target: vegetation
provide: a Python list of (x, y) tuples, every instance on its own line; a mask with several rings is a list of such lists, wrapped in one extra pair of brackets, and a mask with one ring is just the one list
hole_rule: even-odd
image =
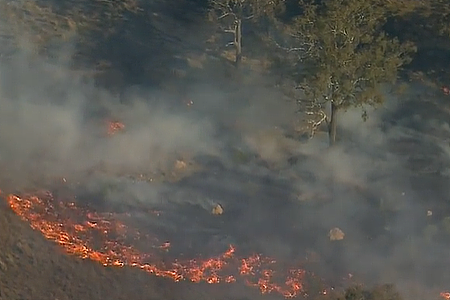
[(412, 6), (400, 11), (400, 13), (389, 19), (386, 28), (389, 33), (396, 36), (401, 40), (408, 40), (414, 42), (418, 50), (412, 62), (407, 68), (407, 75), (413, 80), (419, 78), (422, 82), (426, 82), (428, 86), (439, 87), (446, 86), (450, 77), (450, 69), (442, 67), (449, 62), (448, 60), (450, 48), (450, 2), (438, 0), (425, 0), (423, 1), (406, 1)]
[[(445, 0), (427, 0), (426, 5), (419, 1), (403, 1), (399, 0), (386, 2), (379, 0), (341, 0), (317, 1), (301, 0), (299, 4), (298, 15), (294, 17), (292, 22), (283, 23), (282, 18), (278, 18), (280, 26), (272, 28), (276, 35), (284, 35), (289, 37), (285, 49), (296, 52), (296, 56), (287, 56), (290, 65), (297, 66), (287, 74), (295, 81), (303, 93), (298, 102), (301, 110), (319, 119), (311, 125), (312, 134), (324, 122), (327, 126), (331, 146), (336, 140), (338, 115), (350, 107), (362, 107), (363, 117), (367, 117), (365, 108), (369, 106), (379, 106), (384, 100), (383, 87), (387, 84), (393, 84), (403, 66), (411, 61), (411, 57), (416, 47), (404, 39), (393, 37), (386, 31), (386, 26), (392, 18), (431, 20), (427, 25), (441, 34), (450, 34), (449, 22), (450, 6)], [(85, 45), (94, 44), (87, 49), (95, 48), (95, 43), (99, 41), (99, 35), (113, 34), (116, 27), (127, 19), (127, 15), (136, 16), (144, 9), (136, 0), (120, 1), (95, 1), (73, 0), (44, 5), (31, 0), (12, 4), (8, 1), (1, 1), (1, 10), (6, 20), (13, 20), (18, 29), (28, 26), (38, 43), (44, 44), (56, 38), (67, 38), (73, 36), (73, 32), (82, 33)], [(262, 28), (267, 26), (267, 20), (277, 19), (278, 13), (287, 2), (268, 0), (261, 1), (247, 0), (209, 0), (210, 18), (222, 33), (232, 34), (232, 40), (228, 45), (234, 47), (236, 67), (242, 62), (243, 25), (246, 21)]]
[[(17, 1), (6, 1), (2, 0), (0, 3), (0, 15), (3, 21), (9, 25), (8, 29), (12, 28), (16, 29), (15, 34), (25, 32), (30, 33), (32, 40), (40, 45), (47, 45), (56, 38), (68, 39), (75, 32), (89, 36), (88, 31), (104, 34), (111, 33), (115, 25), (119, 22), (123, 20), (127, 12), (136, 13), (140, 10), (136, 1), (132, 0), (120, 1), (113, 0), (105, 1), (100, 0), (88, 1), (83, 0), (65, 1), (56, 1), (53, 5), (47, 2), (44, 4), (33, 0)], [(12, 36), (14, 32), (8, 34)]]
[(413, 11), (410, 13), (414, 13), (415, 20), (422, 20), (421, 25), (427, 28), (431, 31), (450, 39), (450, 2), (443, 0), (426, 0), (420, 8)]
[[(209, 0), (209, 16), (213, 26), (219, 28), (221, 32), (233, 35), (230, 45), (234, 49), (236, 67), (244, 63), (243, 56), (252, 53), (243, 51), (244, 24), (260, 29), (261, 33), (269, 26), (271, 37), (249, 47), (277, 50), (284, 54), (278, 57), (286, 68), (277, 71), (293, 81), (292, 90), (299, 89), (302, 93), (292, 94), (300, 110), (318, 119), (312, 123), (312, 133), (323, 123), (327, 128), (330, 145), (334, 145), (337, 138), (338, 119), (347, 109), (357, 107), (362, 108), (362, 117), (367, 119), (366, 107), (377, 107), (385, 101), (385, 87), (394, 84), (403, 68), (414, 59), (414, 52), (436, 36), (446, 39), (450, 38), (450, 3), (444, 0), (405, 1), (401, 0), (307, 0), (295, 1), (298, 9), (295, 14), (289, 9), (289, 18), (280, 14), (287, 1), (257, 0)], [(98, 47), (110, 36), (126, 32), (134, 35), (135, 40), (160, 47), (160, 36), (168, 38), (171, 32), (155, 32), (149, 19), (154, 12), (135, 0), (73, 0), (37, 2), (33, 0), (15, 1), (0, 0), (0, 25), (2, 41), (10, 41), (12, 46), (19, 41), (23, 32), (28, 32), (38, 51), (45, 53), (55, 41), (77, 38), (78, 46), (84, 47), (84, 54)], [(371, 289), (356, 287), (349, 288), (343, 295), (327, 295), (322, 299), (355, 300), (400, 300), (400, 296), (390, 284)], [(429, 226), (425, 233), (431, 239), (441, 231), (450, 232), (450, 220), (446, 217), (441, 224)], [(407, 32), (392, 30), (392, 24), (400, 20), (406, 24), (414, 24), (424, 30), (415, 31), (414, 39)], [(232, 158), (234, 162), (244, 164), (253, 159), (252, 155), (236, 149)], [(176, 180), (183, 175), (181, 166), (178, 171), (164, 177)], [(141, 33), (129, 24), (138, 19), (145, 22), (136, 23), (145, 28)], [(145, 48), (142, 54), (159, 58), (158, 54)], [(130, 54), (132, 63), (144, 65), (143, 61)], [(276, 146), (282, 147), (280, 139), (271, 138)], [(202, 23), (211, 25), (202, 14)], [(284, 40), (283, 45), (273, 40)], [(275, 71), (274, 63), (268, 67)], [(147, 40), (142, 40), (141, 36), (146, 36)], [(181, 50), (188, 52), (187, 46)], [(126, 59), (125, 55), (118, 59)]]
[(235, 49), (235, 64), (237, 68), (240, 65), (242, 58), (243, 23), (246, 21), (251, 21), (255, 22), (260, 21), (262, 17), (273, 16), (276, 7), (280, 4), (278, 0), (210, 0), (211, 13), (210, 15), (213, 21), (218, 24), (221, 32), (225, 33), (232, 34), (233, 40), (226, 45), (231, 46)]
[(22, 33), (28, 33), (31, 40), (37, 45), (48, 45), (48, 43), (56, 38), (66, 39), (73, 33), (77, 25), (70, 17), (63, 16), (58, 14), (49, 6), (40, 5), (34, 1), (27, 1), (14, 2), (6, 1), (0, 1), (0, 17), (2, 20), (1, 27), (1, 34), (2, 42), (9, 41), (13, 44), (18, 40), (16, 39), (24, 34)]
[(346, 290), (344, 295), (338, 298), (340, 300), (400, 300), (402, 299), (397, 291), (393, 285), (382, 285), (369, 289), (365, 289), (359, 286), (352, 287)]
[[(410, 55), (415, 49), (411, 43), (399, 43), (398, 39), (389, 37), (383, 30), (389, 11), (377, 1), (341, 0), (330, 0), (319, 4), (303, 2), (304, 11), (289, 28), (289, 34), (293, 36), (299, 52), (301, 61), (297, 63), (300, 70), (294, 76), (304, 94), (304, 98), (299, 100), (299, 104), (325, 116), (322, 120), (327, 123), (330, 145), (334, 144), (336, 140), (337, 117), (339, 112), (351, 107), (377, 106), (384, 101), (382, 88), (384, 83), (394, 83), (400, 68), (410, 61)], [(324, 110), (328, 105), (330, 112), (325, 115)], [(364, 109), (363, 118), (367, 116)]]
[[(363, 119), (367, 117), (366, 108), (370, 106), (376, 107), (384, 101), (384, 87), (395, 83), (402, 68), (410, 62), (416, 49), (407, 34), (392, 31), (392, 24), (400, 20), (417, 23), (441, 36), (450, 36), (450, 4), (443, 0), (410, 1), (396, 0), (392, 1), (372, 0), (336, 0), (322, 1), (302, 0), (295, 5), (297, 9), (292, 9), (292, 1), (276, 0), (208, 0), (210, 21), (223, 33), (231, 34), (233, 38), (229, 45), (234, 48), (236, 67), (241, 63), (243, 55), (242, 50), (245, 23), (261, 30), (260, 34), (265, 34), (266, 29), (278, 38), (282, 36), (286, 43), (280, 48), (292, 55), (283, 55), (284, 64), (293, 67), (280, 70), (284, 76), (291, 78), (303, 93), (295, 95), (301, 111), (317, 119), (311, 126), (312, 135), (321, 124), (327, 124), (330, 145), (335, 144), (339, 114), (352, 107), (361, 107)], [(99, 47), (106, 36), (116, 34), (124, 23), (137, 18), (145, 18), (152, 9), (137, 0), (120, 1), (116, 0), (102, 1), (71, 0), (40, 3), (32, 0), (14, 2), (2, 0), (0, 4), (1, 18), (19, 32), (23, 32), (24, 26), (35, 41), (45, 49), (55, 40), (81, 36), (79, 43), (85, 47), (84, 54)], [(251, 47), (271, 49), (271, 39), (266, 39), (259, 45), (247, 45)], [(2, 33), (2, 37), (15, 35), (7, 26), (8, 30)], [(154, 33), (151, 22), (144, 22), (147, 29)], [(135, 38), (144, 43), (140, 36)], [(168, 33), (157, 32), (160, 36)], [(426, 38), (423, 32), (422, 40)]]

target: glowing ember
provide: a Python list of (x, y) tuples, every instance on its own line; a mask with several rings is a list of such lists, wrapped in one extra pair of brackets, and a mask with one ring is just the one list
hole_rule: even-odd
[(159, 247), (160, 249), (167, 250), (169, 249), (171, 245), (170, 242), (166, 242), (164, 243), (160, 246)]
[(145, 253), (140, 251), (128, 241), (141, 239), (143, 235), (136, 230), (130, 228), (116, 219), (114, 214), (98, 214), (79, 207), (74, 203), (56, 201), (48, 191), (39, 196), (33, 195), (21, 197), (14, 195), (9, 195), (7, 199), (11, 209), (29, 223), (32, 228), (39, 231), (48, 239), (57, 243), (68, 253), (86, 259), (90, 259), (106, 266), (129, 267), (135, 267), (154, 275), (173, 279), (175, 281), (188, 280), (192, 282), (205, 282), (213, 284), (222, 283), (230, 283), (241, 280), (250, 286), (257, 287), (263, 294), (276, 292), (288, 298), (292, 298), (301, 295), (306, 295), (304, 284), (306, 273), (303, 269), (291, 270), (286, 274), (275, 272), (275, 261), (255, 254), (249, 257), (239, 258), (235, 256), (235, 249), (231, 244), (227, 251), (217, 257), (201, 260), (175, 261), (171, 263), (162, 263), (162, 260), (157, 258), (159, 250), (167, 251), (171, 246), (170, 242), (161, 243), (156, 239), (151, 240), (152, 248), (157, 249), (157, 253)]
[(108, 121), (108, 129), (107, 133), (110, 137), (111, 136), (123, 130), (124, 130), (125, 126), (123, 123), (116, 121)]
[(450, 292), (441, 292), (440, 295), (443, 299), (450, 300)]

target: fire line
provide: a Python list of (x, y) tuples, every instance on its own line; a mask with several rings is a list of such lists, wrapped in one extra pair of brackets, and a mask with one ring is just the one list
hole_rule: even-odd
[[(114, 218), (114, 213), (100, 214), (86, 210), (71, 202), (56, 201), (50, 192), (43, 192), (38, 195), (8, 195), (7, 200), (11, 209), (24, 220), (28, 222), (33, 229), (39, 231), (48, 239), (58, 244), (68, 254), (100, 263), (104, 266), (138, 268), (150, 274), (161, 277), (170, 278), (176, 282), (186, 280), (196, 283), (205, 282), (212, 284), (225, 283), (232, 283), (239, 280), (250, 286), (258, 288), (262, 294), (273, 293), (278, 293), (287, 298), (307, 295), (305, 284), (306, 271), (302, 269), (293, 269), (284, 274), (274, 270), (275, 264), (274, 260), (256, 254), (249, 257), (238, 258), (234, 246), (230, 245), (227, 251), (216, 257), (199, 260), (174, 261), (170, 263), (163, 263), (158, 258), (158, 253), (144, 253), (128, 243), (131, 236), (138, 240), (142, 235), (136, 230), (130, 228)], [(171, 244), (167, 241), (152, 248), (167, 251)], [(156, 243), (155, 238), (151, 243)]]
[[(130, 237), (135, 240), (139, 240), (144, 236), (138, 231), (128, 227), (123, 223), (116, 219), (114, 213), (99, 214), (78, 206), (73, 202), (56, 201), (50, 192), (46, 191), (31, 195), (20, 196), (11, 194), (6, 197), (11, 209), (24, 220), (34, 229), (42, 233), (44, 237), (58, 244), (68, 254), (100, 263), (106, 267), (134, 267), (153, 275), (172, 279), (176, 282), (187, 280), (195, 283), (204, 282), (211, 284), (228, 283), (233, 283), (239, 280), (250, 286), (258, 288), (262, 294), (277, 293), (287, 298), (294, 298), (298, 296), (309, 296), (306, 287), (307, 276), (315, 276), (302, 269), (291, 269), (286, 273), (276, 271), (276, 261), (272, 259), (255, 254), (248, 257), (237, 257), (235, 247), (231, 244), (227, 251), (216, 257), (199, 260), (195, 259), (165, 263), (158, 259), (158, 253), (149, 253), (140, 251), (129, 243)], [(151, 239), (145, 234), (146, 241), (154, 244), (152, 248), (161, 251), (167, 251), (171, 246), (169, 240), (161, 243), (155, 238)], [(441, 292), (440, 297), (445, 300), (450, 300), (450, 292)], [(319, 292), (324, 295), (329, 294), (326, 289)]]

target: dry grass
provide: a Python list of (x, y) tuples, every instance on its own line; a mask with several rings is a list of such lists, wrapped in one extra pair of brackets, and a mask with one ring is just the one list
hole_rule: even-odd
[(70, 18), (59, 15), (52, 11), (51, 7), (39, 6), (35, 1), (12, 2), (3, 1), (0, 1), (0, 17), (2, 21), (1, 28), (1, 32), (2, 38), (6, 38), (17, 42), (17, 39), (24, 37), (30, 38), (33, 43), (37, 45), (47, 45), (50, 40), (57, 38), (66, 39), (76, 30), (76, 25)]
[(49, 47), (52, 42), (59, 40), (67, 40), (77, 34), (81, 41), (88, 43), (92, 33), (99, 34), (111, 34), (114, 30), (114, 23), (122, 21), (127, 13), (138, 13), (140, 9), (136, 0), (82, 0), (62, 1), (44, 4), (34, 0), (11, 1), (5, 0), (0, 0), (0, 18), (2, 21), (0, 25), (0, 37), (15, 42), (20, 38), (25, 37), (33, 43), (37, 48), (42, 49)]

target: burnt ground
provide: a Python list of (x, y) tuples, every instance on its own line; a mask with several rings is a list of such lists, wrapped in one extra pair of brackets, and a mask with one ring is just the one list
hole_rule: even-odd
[[(436, 129), (438, 124), (430, 125), (429, 120), (435, 119), (442, 123), (448, 122), (449, 114), (445, 109), (447, 98), (438, 103), (414, 98), (386, 116), (382, 126), (388, 131), (393, 128), (401, 128), (403, 135), (389, 141), (389, 152), (396, 156), (407, 176), (399, 178), (394, 174), (377, 174), (372, 186), (361, 188), (307, 179), (308, 175), (300, 176), (302, 180), (324, 192), (324, 202), (315, 200), (299, 203), (293, 201), (291, 181), (273, 180), (284, 175), (282, 171), (266, 169), (260, 165), (258, 170), (265, 169), (267, 176), (255, 176), (251, 171), (241, 172), (224, 168), (219, 164), (211, 163), (205, 171), (180, 181), (173, 185), (177, 189), (191, 192), (194, 198), (208, 197), (223, 204), (226, 212), (220, 220), (210, 215), (210, 208), (201, 203), (188, 203), (174, 208), (172, 218), (162, 223), (162, 235), (171, 236), (176, 240), (189, 242), (190, 233), (197, 244), (190, 254), (196, 256), (203, 245), (207, 244), (204, 255), (225, 249), (228, 243), (237, 243), (246, 254), (256, 251), (282, 256), (288, 261), (314, 252), (321, 264), (312, 263), (311, 268), (333, 283), (340, 284), (340, 276), (352, 272), (369, 284), (402, 281), (397, 279), (404, 277), (408, 288), (414, 280), (431, 289), (448, 288), (448, 258), (449, 240), (443, 220), (450, 215), (448, 175), (449, 162), (436, 143), (448, 143), (448, 131)], [(58, 246), (47, 240), (17, 216), (1, 200), (0, 211), (0, 300), (133, 299), (199, 300), (230, 299), (236, 300), (259, 299), (280, 299), (279, 296), (261, 296), (257, 290), (239, 284), (225, 285), (191, 284), (186, 282), (176, 283), (170, 280), (154, 277), (134, 269), (106, 268), (94, 262), (66, 255)], [(379, 194), (385, 187), (379, 177), (386, 177), (397, 188), (387, 201), (390, 208), (380, 204)], [(337, 225), (347, 234), (344, 240), (330, 245), (327, 235), (329, 228)], [(403, 189), (415, 193), (409, 207), (399, 209), (395, 202)], [(297, 157), (292, 168), (299, 173), (305, 161)], [(15, 189), (21, 189), (14, 181), (6, 183)], [(426, 218), (427, 209), (433, 211), (433, 218)], [(175, 219), (177, 221), (172, 229), (166, 225)], [(357, 140), (349, 148), (359, 148)], [(140, 225), (155, 225), (147, 220)], [(209, 231), (203, 237), (201, 233), (206, 227)], [(139, 52), (139, 58), (148, 54)], [(127, 77), (136, 70), (131, 68)], [(196, 217), (194, 222), (190, 219), (191, 215)], [(344, 200), (339, 199), (339, 195), (344, 195)]]
[[(208, 167), (193, 175), (171, 183), (162, 195), (168, 199), (174, 199), (173, 205), (164, 205), (170, 216), (155, 223), (147, 217), (134, 219), (141, 227), (160, 230), (161, 236), (170, 237), (180, 249), (191, 257), (201, 254), (211, 256), (224, 250), (229, 243), (236, 244), (245, 255), (255, 251), (282, 257), (287, 262), (312, 253), (318, 257), (319, 263), (313, 262), (307, 266), (332, 285), (342, 285), (341, 276), (350, 272), (368, 284), (403, 281), (409, 289), (410, 283), (416, 281), (431, 291), (446, 288), (448, 259), (447, 250), (450, 245), (445, 220), (450, 214), (448, 177), (449, 159), (438, 145), (448, 145), (447, 132), (428, 119), (445, 119), (438, 102), (424, 102), (413, 98), (384, 116), (382, 128), (390, 138), (387, 151), (399, 161), (399, 171), (391, 170), (375, 174), (369, 186), (360, 188), (332, 182), (317, 183), (317, 179), (309, 179), (311, 187), (318, 184), (326, 196), (324, 201), (313, 200), (300, 203), (293, 201), (291, 178), (260, 165), (252, 169), (228, 168), (218, 162), (204, 162)], [(11, 211), (3, 200), (0, 209), (0, 299), (60, 299), (281, 299), (278, 295), (261, 296), (257, 290), (240, 284), (224, 285), (192, 284), (187, 282), (175, 283), (170, 280), (154, 277), (135, 269), (119, 268), (106, 268), (94, 262), (66, 255), (61, 249), (34, 230)], [(331, 244), (327, 237), (328, 230), (337, 224), (347, 235), (344, 240)], [(224, 206), (226, 213), (218, 219), (210, 214), (209, 202), (204, 199), (214, 199)], [(361, 151), (369, 150), (356, 143), (348, 142), (350, 149), (361, 147)], [(290, 168), (300, 167), (307, 162), (300, 158)], [(86, 196), (101, 204), (100, 197), (94, 193)], [(189, 198), (196, 201), (178, 203), (178, 198)], [(389, 134), (389, 130), (401, 130), (401, 135)], [(382, 190), (396, 187), (390, 196)], [(386, 204), (379, 201), (380, 194), (388, 198)], [(194, 241), (194, 247), (188, 251), (186, 245)], [(433, 211), (433, 217), (427, 217), (427, 210)], [(133, 188), (132, 182), (124, 184)], [(401, 198), (410, 198), (406, 203)]]
[(174, 283), (173, 281), (155, 277), (136, 270), (123, 268), (124, 269), (107, 268), (88, 260), (84, 260), (66, 255), (53, 243), (48, 241), (37, 232), (32, 229), (2, 203), (0, 207), (0, 299), (15, 300), (37, 300), (102, 299), (143, 299), (222, 299), (227, 298), (242, 299), (243, 291), (249, 296), (258, 297), (258, 292), (234, 286), (232, 290), (227, 286), (212, 286), (205, 284)]
[(138, 272), (127, 270), (116, 270), (104, 268), (97, 264), (67, 256), (54, 244), (46, 240), (37, 232), (31, 229), (26, 222), (21, 221), (6, 205), (2, 205), (0, 211), (1, 230), (0, 235), (1, 246), (0, 259), (0, 299), (7, 299), (131, 299), (160, 299), (164, 294), (164, 285), (169, 284), (163, 280), (147, 280)]

